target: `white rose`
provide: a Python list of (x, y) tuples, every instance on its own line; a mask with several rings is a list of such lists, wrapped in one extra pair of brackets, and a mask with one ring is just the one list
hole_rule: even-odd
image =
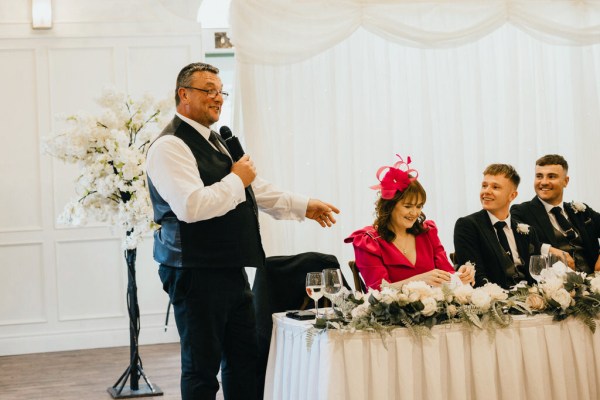
[(382, 295), (381, 302), (382, 302), (389, 305), (390, 304), (394, 303), (397, 300), (393, 297), (388, 295)]
[(571, 303), (571, 299), (572, 301), (571, 295), (563, 288), (561, 288), (552, 293), (552, 294), (551, 298), (555, 301), (559, 303), (562, 309), (565, 310)]
[(382, 296), (382, 301), (388, 304), (390, 304), (395, 301), (397, 300), (397, 294), (398, 294), (397, 290), (389, 286), (387, 287), (382, 288), (380, 292)]
[(434, 287), (436, 288), (432, 288), (432, 291), (431, 296), (437, 301), (443, 301), (444, 299), (444, 295), (442, 290), (441, 287)]
[(455, 305), (451, 304), (449, 306), (448, 304), (446, 311), (447, 313), (450, 318), (454, 318), (457, 314), (458, 313), (458, 309)]
[(522, 223), (518, 223), (520, 224), (517, 224), (517, 232), (521, 233), (526, 235), (529, 234), (530, 226), (526, 224)]
[(381, 301), (381, 294), (379, 290), (374, 289), (370, 289), (368, 293), (369, 295), (374, 296), (372, 297), (378, 301)]
[(369, 302), (366, 302), (361, 304), (354, 308), (351, 312), (352, 318), (360, 318), (364, 317), (368, 315), (369, 306)]
[(461, 304), (468, 304), (470, 301), (471, 296), (474, 290), (470, 285), (464, 285), (457, 287), (454, 291), (454, 296), (457, 301)]
[[(412, 281), (402, 286), (402, 292), (410, 296), (408, 298), (416, 298), (415, 301), (425, 297), (431, 296), (432, 292), (432, 287), (422, 281)], [(410, 295), (416, 292), (416, 297)]]
[(563, 288), (563, 279), (555, 276), (554, 277), (550, 277), (544, 282), (539, 285), (539, 286), (543, 291), (547, 299), (548, 298), (552, 298), (552, 295), (558, 290)]
[(436, 300), (430, 297), (421, 300), (422, 304), (423, 304), (424, 308), (421, 312), (422, 315), (426, 316), (430, 316), (434, 314), (437, 310), (437, 304)]
[(490, 307), (492, 298), (490, 296), (486, 291), (480, 288), (474, 290), (471, 296), (471, 303), (477, 307), (487, 311)]
[(407, 295), (403, 293), (398, 293), (397, 296), (398, 302), (405, 304), (409, 302), (409, 299)]
[(498, 285), (493, 283), (486, 283), (481, 289), (488, 293), (492, 300), (505, 300), (509, 297), (506, 291)]
[(418, 292), (413, 292), (409, 294), (408, 297), (409, 302), (415, 302), (420, 300), (421, 298), (421, 297)]

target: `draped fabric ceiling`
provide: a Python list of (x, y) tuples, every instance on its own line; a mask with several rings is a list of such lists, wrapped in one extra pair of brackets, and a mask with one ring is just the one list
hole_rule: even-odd
[(495, 0), (490, 1), (472, 0), (397, 1), (341, 0), (233, 0), (231, 7), (231, 24), (236, 47), (236, 57), (243, 63), (270, 64), (282, 64), (303, 61), (336, 45), (349, 37), (360, 27), (384, 39), (401, 45), (426, 48), (459, 46), (480, 39), (507, 23), (538, 37), (553, 43), (581, 45), (600, 43), (600, 1), (546, 0)]
[(268, 255), (287, 254), (313, 250), (336, 254), (342, 264), (353, 258), (352, 248), (341, 241), (354, 230), (372, 222), (375, 193), (367, 188), (376, 183), (375, 172), (381, 165), (393, 165), (396, 153), (410, 156), (429, 197), (424, 212), (439, 225), (442, 241), (448, 252), (453, 251), (452, 235), (455, 219), (480, 209), (478, 196), (482, 170), (492, 162), (512, 163), (523, 177), (516, 203), (532, 198), (534, 160), (546, 153), (561, 153), (569, 160), (571, 180), (565, 200), (576, 199), (600, 210), (600, 188), (590, 184), (595, 178), (596, 160), (600, 146), (600, 1), (533, 0), (485, 1), (232, 0), (230, 14), (232, 37), (236, 50), (238, 97), (237, 131), (257, 165), (260, 174), (280, 186), (333, 202), (342, 209), (338, 225), (330, 231), (321, 231), (313, 222), (299, 225), (285, 222), (262, 221), (263, 238)]

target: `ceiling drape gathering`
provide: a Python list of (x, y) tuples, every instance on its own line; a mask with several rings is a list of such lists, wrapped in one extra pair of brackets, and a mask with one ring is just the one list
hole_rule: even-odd
[(360, 27), (385, 39), (401, 45), (430, 48), (435, 47), (452, 47), (475, 41), (490, 33), (504, 24), (509, 23), (537, 37), (554, 43), (569, 44), (591, 44), (600, 42), (600, 1), (548, 0), (439, 0), (429, 1), (309, 0), (305, 1), (289, 0), (233, 0), (231, 6), (231, 21), (232, 33), (236, 46), (236, 56), (241, 62), (264, 63), (286, 63), (304, 60), (334, 46), (347, 38)]
[(373, 221), (375, 173), (380, 166), (394, 164), (397, 154), (410, 157), (427, 192), (426, 215), (437, 222), (446, 251), (453, 252), (452, 231), (457, 218), (479, 210), (479, 188), (484, 167), (497, 161), (514, 165), (523, 177), (516, 203), (533, 197), (534, 160), (545, 153), (561, 153), (569, 160), (571, 180), (566, 192), (567, 200), (585, 201), (595, 209), (600, 209), (600, 188), (594, 184), (600, 136), (600, 1), (529, 0), (509, 1), (412, 1), (232, 0), (230, 17), (233, 41), (235, 45), (239, 109), (238, 130), (261, 175), (280, 186), (333, 202), (343, 210), (336, 227), (325, 231), (312, 222), (301, 224), (261, 219), (264, 244), (268, 255), (289, 254), (312, 250), (335, 254), (344, 263), (353, 257), (351, 245), (343, 244), (343, 237)]

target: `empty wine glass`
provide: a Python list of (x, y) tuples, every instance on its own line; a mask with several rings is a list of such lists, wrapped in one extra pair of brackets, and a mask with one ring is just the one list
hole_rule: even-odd
[(323, 270), (324, 280), (324, 288), (326, 297), (330, 299), (332, 304), (332, 307), (335, 314), (335, 304), (333, 298), (342, 288), (342, 277), (340, 269), (336, 269), (332, 268)]
[(529, 266), (529, 270), (531, 277), (540, 283), (542, 271), (548, 267), (548, 261), (547, 257), (540, 255), (534, 255), (530, 257)]
[(306, 278), (306, 291), (309, 297), (313, 299), (315, 303), (315, 309), (316, 317), (319, 318), (318, 301), (323, 295), (324, 281), (324, 276), (322, 272), (308, 272)]

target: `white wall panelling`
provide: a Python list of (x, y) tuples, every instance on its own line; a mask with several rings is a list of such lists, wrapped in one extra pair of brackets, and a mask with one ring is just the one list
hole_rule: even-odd
[[(66, 202), (75, 195), (73, 181), (77, 174), (77, 168), (40, 154), (41, 138), (61, 129), (62, 120), (54, 118), (56, 114), (66, 115), (84, 111), (94, 113), (100, 110), (95, 101), (104, 86), (113, 86), (136, 97), (148, 92), (157, 98), (172, 97), (177, 73), (188, 62), (203, 60), (201, 30), (193, 14), (190, 21), (180, 18), (159, 0), (123, 2), (87, 1), (85, 7), (72, 0), (54, 0), (55, 13), (53, 29), (41, 32), (31, 30), (27, 2), (8, 0), (0, 5), (0, 134), (3, 145), (0, 149), (0, 272), (3, 278), (0, 284), (0, 355), (129, 345), (129, 329), (126, 305), (127, 272), (119, 237), (104, 224), (98, 223), (78, 228), (58, 226), (56, 220)], [(164, 320), (168, 299), (161, 286), (152, 256), (152, 239), (150, 235), (137, 250), (138, 295), (141, 315), (140, 344), (178, 341), (178, 337), (174, 323), (164, 333)]]
[(2, 263), (2, 274), (5, 278), (0, 281), (0, 292), (3, 300), (0, 304), (0, 326), (42, 323), (47, 321), (44, 305), (44, 277), (42, 259), (42, 243), (17, 243), (0, 245), (0, 259)]
[[(0, 99), (0, 108), (2, 115), (2, 134), (5, 145), (0, 147), (0, 186), (2, 190), (1, 198), (3, 211), (0, 215), (0, 231), (19, 231), (41, 229), (40, 189), (39, 150), (37, 136), (38, 127), (36, 118), (32, 118), (38, 111), (36, 92), (39, 84), (36, 80), (36, 56), (33, 48), (11, 49), (0, 49), (0, 85), (2, 92)], [(27, 194), (15, 197), (15, 193)]]

